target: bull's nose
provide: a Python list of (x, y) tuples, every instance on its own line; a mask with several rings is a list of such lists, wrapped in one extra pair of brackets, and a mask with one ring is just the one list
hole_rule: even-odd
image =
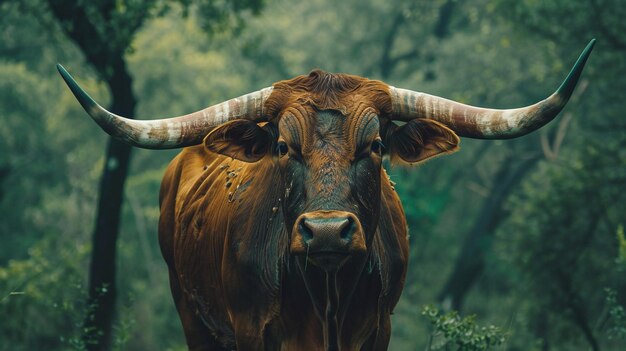
[(324, 268), (330, 268), (341, 265), (344, 261), (352, 255), (366, 252), (364, 233), (358, 219), (354, 214), (343, 211), (316, 211), (303, 214), (296, 221), (293, 230), (293, 235), (290, 249), (292, 254), (305, 254), (315, 264)]
[(319, 246), (331, 246), (328, 248), (336, 248), (332, 246), (347, 246), (354, 233), (356, 232), (356, 226), (354, 220), (350, 217), (336, 217), (334, 218), (303, 218), (299, 223), (299, 230), (305, 242), (310, 246), (311, 243), (315, 243)]

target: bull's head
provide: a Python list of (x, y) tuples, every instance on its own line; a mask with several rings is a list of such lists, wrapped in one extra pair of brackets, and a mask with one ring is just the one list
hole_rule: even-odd
[(474, 107), (426, 94), (392, 87), (380, 82), (347, 75), (333, 75), (319, 71), (275, 84), (271, 87), (183, 116), (160, 120), (132, 120), (109, 113), (89, 97), (62, 67), (58, 66), (60, 73), (83, 107), (107, 133), (135, 146), (154, 149), (175, 148), (203, 143), (207, 149), (247, 162), (256, 162), (264, 158), (279, 165), (285, 192), (282, 201), (286, 226), (291, 235), (290, 253), (308, 255), (312, 262), (326, 270), (335, 270), (351, 256), (366, 254), (377, 226), (380, 208), (382, 159), (386, 154), (394, 161), (412, 164), (458, 149), (459, 137), (490, 139), (505, 139), (518, 137), (534, 131), (554, 119), (569, 99), (594, 44), (592, 39), (563, 83), (553, 95), (533, 105), (517, 109), (497, 110)]
[(377, 226), (380, 208), (382, 159), (386, 153), (405, 162), (414, 163), (442, 153), (454, 151), (459, 141), (457, 136), (451, 129), (434, 120), (419, 118), (411, 120), (400, 128), (392, 122), (393, 106), (391, 88), (384, 83), (342, 74), (332, 74), (315, 70), (308, 75), (274, 84), (272, 95), (265, 102), (268, 123), (261, 126), (254, 121), (236, 119), (213, 129), (203, 141), (209, 150), (249, 162), (254, 162), (269, 156), (279, 165), (284, 196), (282, 200), (285, 223), (291, 235), (290, 246), (291, 254), (298, 255), (327, 270), (337, 269), (348, 257), (365, 256)]

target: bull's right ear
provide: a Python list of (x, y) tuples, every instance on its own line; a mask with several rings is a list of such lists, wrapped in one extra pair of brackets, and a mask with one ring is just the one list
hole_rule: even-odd
[(256, 162), (266, 155), (270, 149), (274, 139), (269, 124), (261, 127), (252, 121), (246, 120), (233, 120), (217, 127), (210, 132), (204, 139), (204, 145), (208, 150), (246, 162)]
[(409, 164), (415, 164), (429, 159), (433, 157), (454, 152), (458, 150), (459, 138), (454, 132), (442, 123), (428, 119), (416, 118), (401, 126), (391, 129), (390, 134), (385, 141), (390, 147), (390, 154), (392, 162), (399, 161)]

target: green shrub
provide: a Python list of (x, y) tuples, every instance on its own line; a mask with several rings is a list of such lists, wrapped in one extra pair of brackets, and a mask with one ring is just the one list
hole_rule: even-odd
[(504, 343), (506, 339), (506, 334), (498, 327), (491, 325), (485, 327), (481, 327), (476, 324), (474, 315), (462, 318), (456, 310), (442, 315), (439, 310), (432, 306), (423, 306), (422, 315), (428, 317), (432, 325), (433, 329), (427, 350), (447, 350), (468, 351), (489, 350), (491, 347), (500, 345)]
[(80, 331), (85, 305), (84, 269), (83, 265), (87, 251), (84, 247), (66, 248), (55, 247), (52, 240), (42, 240), (31, 248), (27, 259), (10, 261), (6, 266), (0, 266), (0, 316), (4, 316), (0, 326), (0, 350), (9, 350), (13, 351), (28, 350), (80, 349)]

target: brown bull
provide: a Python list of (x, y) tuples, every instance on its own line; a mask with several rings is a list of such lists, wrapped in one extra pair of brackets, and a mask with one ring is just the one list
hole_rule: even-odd
[(187, 146), (168, 166), (161, 186), (159, 236), (162, 253), (169, 267), (171, 288), (190, 350), (387, 350), (390, 334), (390, 315), (403, 289), (408, 256), (407, 228), (401, 203), (381, 165), (383, 157), (389, 155), (392, 162), (411, 164), (457, 150), (460, 137), (495, 139), (513, 138), (533, 131), (554, 119), (569, 99), (593, 45), (591, 41), (558, 91), (533, 106), (510, 110), (492, 110), (469, 106), (433, 96), (389, 86), (383, 83), (354, 76), (315, 71), (189, 115), (162, 120), (142, 121), (126, 119), (104, 110), (84, 92), (61, 66), (58, 70), (87, 112), (110, 134), (136, 146), (148, 148), (171, 148)]

